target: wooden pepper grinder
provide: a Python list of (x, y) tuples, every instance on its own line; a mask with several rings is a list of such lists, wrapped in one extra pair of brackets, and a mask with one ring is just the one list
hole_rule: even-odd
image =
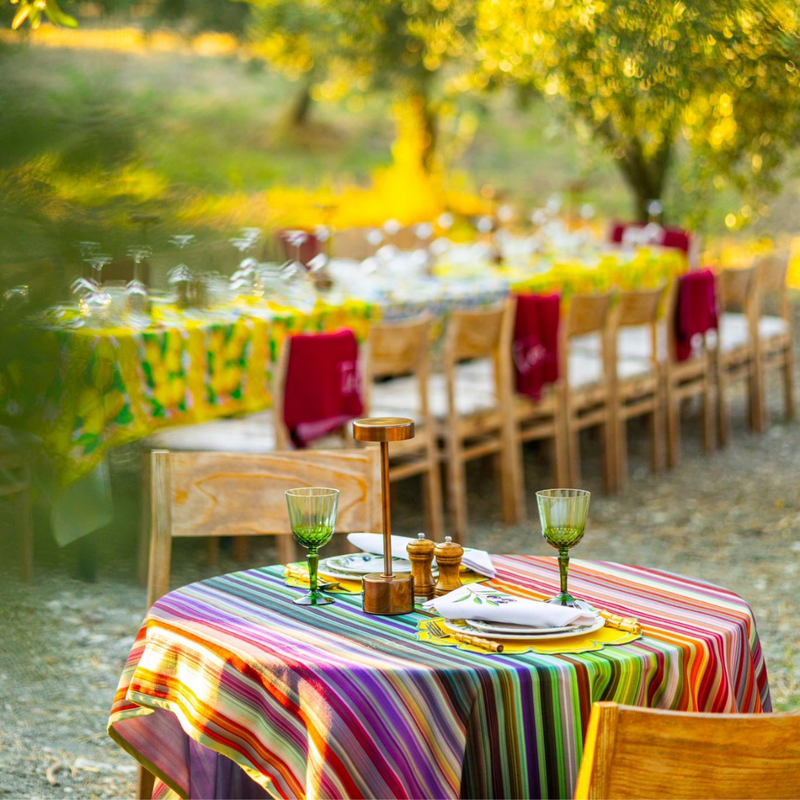
[(461, 562), (464, 551), (462, 546), (452, 541), (451, 537), (447, 536), (444, 543), (435, 544), (434, 552), (439, 570), (439, 577), (434, 589), (434, 593), (436, 597), (444, 595), (456, 589), (461, 586), (460, 573)]
[(418, 533), (418, 539), (409, 543), (407, 547), (408, 555), (411, 562), (415, 589), (415, 598), (427, 600), (432, 599), (434, 595), (434, 584), (432, 572), (432, 567), (434, 555), (434, 542), (425, 538), (425, 533)]

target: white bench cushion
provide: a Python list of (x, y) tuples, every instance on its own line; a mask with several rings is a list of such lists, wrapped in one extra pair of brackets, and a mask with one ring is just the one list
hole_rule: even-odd
[[(633, 358), (650, 359), (652, 355), (652, 346), (650, 328), (646, 326), (627, 326), (619, 330), (617, 344), (618, 358)], [(598, 333), (594, 333), (572, 338), (571, 349), (576, 352), (580, 352), (587, 355), (591, 354), (599, 355), (601, 351), (601, 341)], [(667, 354), (666, 330), (663, 321), (657, 325), (657, 336), (658, 358), (660, 362), (665, 362)]]
[(267, 453), (275, 450), (275, 434), (272, 411), (266, 411), (240, 418), (216, 420), (211, 422), (164, 429), (148, 438), (146, 445), (153, 449), (165, 449), (179, 451), (209, 451), (239, 453)]
[[(459, 415), (468, 416), (497, 407), (492, 367), (489, 361), (477, 361), (459, 365), (456, 369), (455, 395), (456, 409)], [(371, 388), (371, 414), (376, 416), (380, 414), (409, 417), (419, 422), (420, 407), (418, 383), (414, 377), (403, 377), (375, 384)], [(443, 374), (435, 374), (430, 377), (428, 386), (430, 411), (436, 419), (444, 419), (447, 415), (447, 403), (446, 382)]]

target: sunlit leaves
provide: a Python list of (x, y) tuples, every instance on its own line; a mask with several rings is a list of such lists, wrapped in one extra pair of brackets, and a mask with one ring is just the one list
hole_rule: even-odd
[(39, 27), (44, 16), (54, 24), (66, 27), (77, 27), (77, 21), (72, 17), (61, 10), (56, 0), (34, 0), (30, 2), (26, 0), (9, 0), (14, 5), (20, 6), (14, 15), (11, 25), (12, 29), (17, 30), (27, 22), (33, 30)]
[(723, 175), (740, 189), (774, 187), (775, 171), (800, 130), (800, 97), (798, 91), (798, 6), (790, 0), (708, 0), (691, 4), (658, 0), (616, 0), (611, 4), (588, 0), (479, 0), (476, 27), (478, 33), (477, 52), (482, 70), (489, 72), (495, 82), (532, 86), (560, 103), (570, 115), (590, 125), (618, 162), (639, 196), (640, 211), (648, 193), (655, 196), (663, 191), (675, 138), (682, 134), (690, 144), (695, 168), (686, 172), (696, 186), (712, 186), (714, 176)]

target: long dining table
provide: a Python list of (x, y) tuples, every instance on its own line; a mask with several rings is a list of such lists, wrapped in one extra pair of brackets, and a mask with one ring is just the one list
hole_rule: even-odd
[[(303, 590), (286, 578), (282, 565), (251, 569), (206, 580), (172, 591), (151, 607), (138, 634), (120, 680), (107, 728), (112, 738), (157, 777), (155, 797), (218, 798), (563, 798), (572, 797), (592, 702), (604, 700), (653, 708), (720, 713), (771, 711), (767, 672), (753, 614), (746, 602), (730, 590), (696, 579), (648, 568), (606, 562), (572, 560), (570, 591), (601, 609), (640, 620), (642, 636), (604, 637), (599, 633), (579, 647), (530, 647), (495, 654), (456, 640), (446, 647), (426, 634), (432, 615), (420, 609), (400, 617), (375, 617), (362, 612), (360, 594), (335, 594), (335, 603), (318, 609), (291, 603)], [(555, 557), (492, 556), (497, 575), (485, 585), (538, 600), (553, 595), (559, 576)]]

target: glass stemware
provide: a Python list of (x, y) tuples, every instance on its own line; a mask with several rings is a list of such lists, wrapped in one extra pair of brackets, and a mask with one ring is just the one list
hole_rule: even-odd
[(126, 293), (128, 300), (128, 304), (134, 324), (141, 327), (150, 323), (146, 313), (148, 302), (148, 291), (141, 274), (141, 264), (153, 254), (151, 248), (145, 245), (129, 247), (128, 254), (134, 261), (134, 269), (132, 279), (126, 284)]
[(560, 605), (575, 607), (577, 602), (568, 592), (567, 587), (569, 560), (569, 550), (580, 542), (584, 535), (590, 499), (590, 492), (576, 489), (552, 489), (536, 492), (543, 537), (550, 545), (558, 550), (558, 556), (560, 579), (560, 593), (548, 602)]
[(339, 491), (334, 489), (315, 487), (293, 489), (286, 491), (287, 504), (292, 532), (295, 541), (308, 550), (307, 558), (310, 589), (309, 593), (293, 601), (300, 605), (327, 605), (335, 601), (318, 590), (318, 549), (329, 542), (334, 532), (338, 505)]
[(92, 270), (92, 278), (97, 287), (102, 287), (102, 271), (104, 267), (112, 261), (112, 256), (105, 254), (94, 254), (83, 260), (89, 264)]
[(191, 243), (195, 240), (195, 236), (191, 234), (184, 234), (180, 235), (174, 235), (170, 238), (170, 242), (174, 245), (180, 250), (183, 250), (187, 245)]

